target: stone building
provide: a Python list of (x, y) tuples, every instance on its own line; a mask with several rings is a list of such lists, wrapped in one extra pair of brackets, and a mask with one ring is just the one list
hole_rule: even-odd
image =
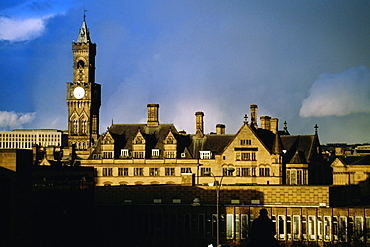
[[(313, 135), (290, 135), (286, 128), (282, 131), (278, 131), (278, 119), (265, 116), (261, 116), (261, 129), (254, 120), (249, 124), (246, 118), (237, 134), (225, 134), (225, 125), (217, 124), (215, 133), (205, 134), (203, 130), (204, 122), (204, 112), (195, 112), (196, 134), (188, 134), (183, 131), (178, 131), (173, 124), (160, 124), (158, 116), (159, 104), (148, 104), (148, 120), (146, 124), (112, 124), (105, 133), (101, 135), (89, 158), (80, 160), (81, 166), (93, 166), (97, 173), (97, 185), (171, 184), (207, 184), (212, 183), (215, 177), (223, 177), (223, 183), (230, 184), (269, 184), (273, 185), (282, 184), (300, 185), (309, 184), (309, 176), (314, 168), (323, 165), (320, 153), (317, 133)], [(251, 105), (251, 113), (252, 119), (257, 117), (257, 105)], [(208, 175), (210, 172), (214, 177)]]
[(320, 183), (322, 179), (314, 179), (310, 175), (322, 173), (314, 171), (322, 169), (323, 162), (320, 158), (319, 142), (317, 132), (313, 135), (290, 135), (285, 124), (283, 132), (278, 130), (278, 119), (267, 116), (261, 116), (258, 125), (258, 106), (254, 104), (250, 106), (250, 123), (246, 115), (239, 131), (235, 134), (225, 134), (225, 125), (217, 124), (215, 133), (204, 134), (204, 113), (200, 111), (195, 113), (196, 134), (188, 134), (184, 131), (178, 131), (173, 124), (163, 124), (159, 122), (159, 104), (147, 104), (148, 116), (146, 124), (112, 124), (105, 133), (98, 137), (100, 98), (100, 84), (95, 83), (95, 66), (96, 44), (92, 43), (85, 19), (84, 20), (76, 43), (72, 43), (73, 57), (73, 75), (74, 81), (67, 84), (68, 126), (68, 146), (75, 145), (76, 153), (81, 166), (94, 167), (97, 175), (96, 182), (97, 186), (108, 185), (164, 184), (206, 184), (213, 183), (216, 177), (224, 177), (224, 183), (231, 184), (299, 184)]

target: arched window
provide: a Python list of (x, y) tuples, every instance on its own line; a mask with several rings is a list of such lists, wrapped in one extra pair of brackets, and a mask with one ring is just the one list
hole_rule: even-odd
[(73, 134), (77, 135), (79, 130), (78, 126), (79, 127), (78, 119), (74, 119), (73, 122)]
[(82, 134), (87, 134), (87, 120), (83, 119), (81, 122), (81, 130)]
[(84, 67), (84, 62), (81, 60), (79, 60), (77, 64), (77, 68), (79, 68), (83, 69)]

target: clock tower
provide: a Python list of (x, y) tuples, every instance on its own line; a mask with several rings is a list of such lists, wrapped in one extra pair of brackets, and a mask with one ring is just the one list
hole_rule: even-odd
[(72, 42), (73, 62), (73, 82), (68, 82), (67, 85), (67, 100), (66, 98), (68, 109), (68, 144), (70, 149), (74, 143), (76, 152), (81, 158), (86, 158), (89, 156), (91, 148), (96, 144), (98, 138), (99, 124), (99, 111), (101, 103), (101, 85), (96, 83), (95, 82), (95, 66), (96, 46), (97, 45), (91, 42), (89, 31), (86, 24), (86, 18), (84, 14), (84, 19), (78, 37), (77, 42)]

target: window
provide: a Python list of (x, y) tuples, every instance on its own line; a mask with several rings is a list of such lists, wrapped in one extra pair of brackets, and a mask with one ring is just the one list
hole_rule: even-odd
[(232, 239), (234, 234), (233, 235), (234, 231), (234, 215), (232, 214), (227, 214), (226, 217), (226, 238), (228, 239)]
[(110, 168), (103, 168), (103, 176), (112, 176), (112, 170), (114, 169)]
[(127, 149), (121, 149), (120, 157), (123, 158), (128, 158), (129, 156), (129, 150)]
[(293, 215), (293, 221), (292, 228), (293, 240), (299, 240), (300, 238), (300, 216), (298, 215)]
[(159, 168), (149, 168), (149, 175), (152, 176), (159, 176), (160, 174)]
[(113, 151), (104, 151), (103, 154), (103, 159), (112, 159), (113, 157)]
[(118, 176), (128, 176), (128, 168), (118, 168)]
[(256, 161), (256, 153), (253, 152), (252, 155), (252, 161)]
[(159, 151), (160, 153), (159, 149), (152, 149), (152, 158), (158, 158), (159, 156)]
[(331, 217), (329, 216), (324, 216), (324, 240), (326, 241), (330, 241), (331, 239), (331, 220), (330, 222)]
[(228, 170), (228, 168), (223, 168), (223, 175), (226, 176), (232, 176), (233, 175), (233, 171)]
[(181, 173), (192, 173), (192, 172), (191, 168), (181, 168)]
[(241, 153), (241, 160), (245, 161), (249, 161), (250, 159), (250, 153)]
[(134, 168), (134, 176), (143, 176), (144, 175), (143, 168)]
[(307, 223), (306, 216), (302, 216), (302, 230), (301, 228), (302, 234), (302, 238), (303, 240), (307, 240)]
[(292, 230), (291, 216), (286, 216), (286, 230), (288, 239), (291, 239), (291, 228)]
[(74, 120), (73, 121), (73, 134), (78, 134), (78, 124), (79, 124), (77, 119), (76, 119)]
[(318, 239), (321, 240), (323, 239), (323, 225), (322, 218), (323, 217), (319, 216), (317, 218), (317, 231)]
[(270, 168), (266, 167), (260, 167), (259, 170), (259, 175), (262, 176), (270, 176)]
[(175, 168), (165, 168), (165, 175), (168, 176), (175, 176)]
[(176, 151), (166, 151), (165, 154), (165, 158), (170, 159), (175, 159), (176, 157)]
[(351, 242), (353, 242), (354, 238), (353, 240), (354, 234), (354, 224), (353, 217), (348, 217), (347, 230), (348, 235), (350, 243)]
[(251, 171), (252, 169), (252, 176), (256, 176), (256, 168), (252, 168)]
[(339, 240), (344, 242), (347, 241), (347, 220), (346, 216), (340, 216), (339, 219), (339, 225), (338, 223), (339, 229), (339, 233), (338, 231), (339, 236)]
[(240, 141), (240, 145), (251, 145), (251, 140), (243, 139), (241, 140)]
[(338, 220), (336, 216), (333, 216), (332, 221), (332, 226), (333, 236), (333, 240), (338, 240), (339, 232)]
[(92, 158), (95, 159), (100, 159), (101, 158), (100, 154), (93, 154)]
[(309, 240), (315, 240), (316, 238), (316, 223), (315, 216), (308, 216), (308, 232)]
[(134, 158), (137, 159), (143, 159), (144, 157), (144, 151), (134, 151)]
[(237, 214), (235, 216), (235, 221), (234, 234), (236, 239), (240, 239), (240, 216), (241, 215)]
[(211, 159), (211, 151), (200, 151), (200, 159)]
[(236, 176), (241, 176), (240, 170), (242, 170), (240, 168), (236, 168), (235, 171), (236, 172)]
[(291, 170), (291, 184), (293, 185), (297, 185), (297, 171), (295, 170)]
[(246, 214), (241, 214), (241, 237), (242, 239), (246, 239), (248, 235), (248, 215)]
[(304, 184), (303, 181), (303, 170), (298, 170), (297, 173), (297, 184), (300, 185)]
[(206, 175), (206, 176), (211, 174), (211, 168), (201, 168), (201, 174), (202, 176)]
[(250, 169), (248, 168), (242, 168), (242, 172), (241, 176), (250, 176)]
[(279, 239), (280, 239), (284, 240), (285, 238), (285, 216), (281, 215), (279, 215), (278, 218), (278, 235)]
[(370, 217), (366, 217), (365, 220), (366, 228), (365, 233), (367, 234), (365, 234), (367, 242), (368, 243), (370, 243)]
[(83, 134), (87, 134), (87, 120), (82, 120), (81, 129), (82, 127), (82, 132)]

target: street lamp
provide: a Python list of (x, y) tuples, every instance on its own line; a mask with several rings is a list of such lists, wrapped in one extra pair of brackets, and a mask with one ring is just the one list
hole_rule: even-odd
[[(206, 171), (205, 173), (204, 171), (204, 175), (210, 175), (212, 176), (214, 180), (214, 184), (216, 187), (216, 225), (217, 229), (216, 231), (217, 245), (215, 246), (219, 247), (220, 241), (220, 235), (219, 212), (219, 202), (220, 188), (222, 184), (222, 181), (224, 177), (224, 174), (222, 175), (220, 180), (219, 183), (216, 179), (216, 176), (211, 172), (210, 171)], [(227, 172), (232, 174), (233, 173), (235, 169), (232, 167), (228, 167), (227, 170)]]

